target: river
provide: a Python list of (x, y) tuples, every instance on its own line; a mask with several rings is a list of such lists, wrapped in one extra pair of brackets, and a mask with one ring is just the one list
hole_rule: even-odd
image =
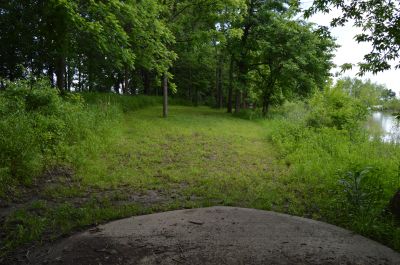
[(374, 111), (368, 120), (367, 127), (371, 131), (372, 138), (379, 137), (383, 142), (400, 143), (400, 129), (399, 122), (390, 112)]

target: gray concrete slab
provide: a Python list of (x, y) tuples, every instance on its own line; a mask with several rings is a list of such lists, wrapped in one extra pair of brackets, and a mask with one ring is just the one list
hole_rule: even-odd
[(31, 256), (32, 264), (113, 265), (154, 264), (278, 264), (381, 264), (400, 264), (400, 254), (378, 243), (341, 228), (324, 223), (311, 220), (272, 212), (250, 209), (223, 207), (206, 208), (175, 211), (134, 217), (112, 222), (73, 236), (57, 243), (50, 248), (42, 249)]

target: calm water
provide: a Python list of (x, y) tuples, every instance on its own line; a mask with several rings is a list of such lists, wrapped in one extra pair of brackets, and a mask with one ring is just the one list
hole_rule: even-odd
[(391, 113), (376, 111), (378, 112), (373, 112), (371, 116), (368, 121), (367, 126), (371, 132), (373, 138), (379, 137), (385, 142), (391, 142), (400, 143), (400, 129), (399, 122)]

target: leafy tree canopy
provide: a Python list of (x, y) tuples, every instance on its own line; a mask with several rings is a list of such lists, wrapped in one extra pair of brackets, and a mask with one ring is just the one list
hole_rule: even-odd
[(342, 12), (341, 16), (334, 18), (331, 22), (331, 26), (343, 26), (346, 22), (351, 22), (357, 27), (362, 28), (362, 33), (356, 35), (355, 38), (358, 42), (368, 42), (372, 44), (372, 51), (364, 56), (364, 62), (359, 63), (360, 70), (360, 74), (367, 72), (377, 73), (391, 68), (392, 61), (398, 69), (400, 66), (399, 60), (400, 40), (400, 5), (399, 1), (385, 0), (346, 1), (348, 0), (314, 0), (312, 7), (305, 12), (306, 18), (318, 12), (329, 13), (334, 8), (339, 8)]

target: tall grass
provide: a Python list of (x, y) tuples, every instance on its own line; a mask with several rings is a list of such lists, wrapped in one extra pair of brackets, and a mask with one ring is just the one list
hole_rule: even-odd
[(298, 196), (294, 202), (297, 214), (306, 215), (342, 226), (385, 243), (396, 249), (400, 249), (400, 228), (386, 209), (391, 198), (400, 186), (399, 179), (399, 165), (400, 149), (398, 145), (386, 143), (376, 140), (370, 140), (369, 133), (364, 130), (361, 106), (344, 95), (336, 95), (328, 92), (323, 95), (318, 95), (311, 100), (308, 105), (303, 103), (293, 104), (286, 108), (287, 112), (274, 114), (269, 124), (270, 130), (270, 139), (277, 147), (281, 156), (281, 160), (288, 168), (288, 184)]
[(11, 199), (18, 194), (17, 185), (30, 185), (47, 168), (59, 165), (65, 165), (74, 168), (84, 165), (91, 153), (99, 152), (107, 145), (109, 136), (113, 133), (122, 120), (123, 112), (131, 111), (161, 103), (161, 98), (140, 96), (129, 97), (112, 94), (91, 93), (77, 94), (67, 93), (61, 94), (57, 89), (51, 88), (48, 82), (44, 80), (39, 80), (33, 83), (26, 81), (8, 82), (4, 91), (0, 92), (0, 198)]
[(126, 96), (117, 94), (109, 93), (81, 93), (81, 95), (85, 101), (89, 104), (94, 105), (111, 106), (115, 106), (124, 112), (133, 111), (138, 110), (145, 107), (158, 105), (162, 104), (162, 97), (148, 96), (138, 95), (130, 96)]

